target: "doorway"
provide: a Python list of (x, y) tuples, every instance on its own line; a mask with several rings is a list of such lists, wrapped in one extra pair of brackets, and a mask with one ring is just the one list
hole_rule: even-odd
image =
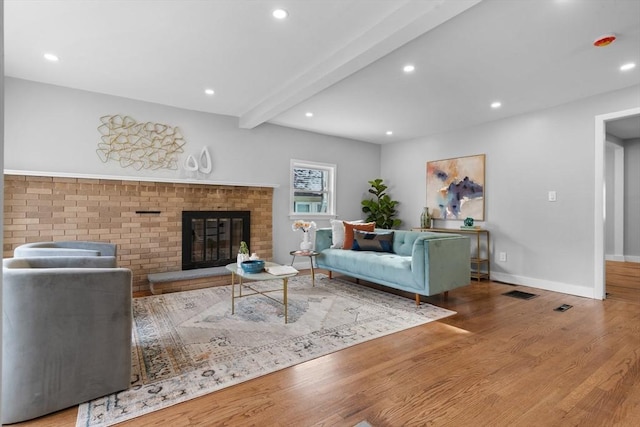
[[(615, 189), (607, 179), (615, 181), (616, 175), (611, 170), (607, 170), (607, 135), (614, 135), (608, 139), (614, 139), (619, 146), (624, 146), (624, 140), (635, 140), (640, 137), (640, 107), (628, 110), (596, 116), (595, 153), (595, 205), (594, 284), (594, 298), (605, 299), (608, 295), (607, 284), (615, 288), (617, 296), (626, 295), (634, 299), (640, 294), (640, 289), (634, 290), (629, 294), (622, 288), (636, 286), (638, 268), (640, 259), (631, 259), (627, 262), (620, 239), (623, 234), (630, 234), (621, 232), (621, 227), (624, 227), (623, 217), (621, 211), (623, 205), (619, 191), (616, 208), (612, 208)], [(605, 259), (605, 246), (615, 245), (614, 253), (621, 253), (609, 260)], [(614, 165), (615, 160), (609, 160), (609, 169)], [(610, 202), (607, 215), (607, 196)], [(640, 217), (632, 220), (640, 224)], [(619, 156), (621, 150), (614, 150)], [(607, 195), (607, 183), (610, 190)], [(620, 179), (620, 174), (616, 178)]]

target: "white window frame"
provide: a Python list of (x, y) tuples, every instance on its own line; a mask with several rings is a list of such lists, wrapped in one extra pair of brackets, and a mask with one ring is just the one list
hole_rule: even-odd
[[(303, 160), (291, 159), (290, 164), (290, 193), (289, 214), (290, 218), (295, 219), (301, 218), (308, 219), (327, 219), (336, 217), (336, 205), (335, 201), (336, 189), (336, 174), (337, 166), (334, 164), (323, 163)], [(327, 195), (327, 212), (313, 212), (307, 213), (294, 211), (294, 196), (295, 192), (294, 183), (294, 169), (297, 168), (321, 170), (327, 172), (327, 187), (323, 190)]]

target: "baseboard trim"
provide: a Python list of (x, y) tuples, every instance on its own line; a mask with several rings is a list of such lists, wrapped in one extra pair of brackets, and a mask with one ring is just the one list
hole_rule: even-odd
[(510, 284), (526, 286), (550, 291), (594, 299), (600, 299), (595, 296), (595, 290), (591, 287), (586, 287), (573, 285), (560, 282), (556, 282), (533, 278), (502, 273), (496, 272), (491, 272), (491, 279), (494, 280)]
[(640, 263), (640, 256), (625, 256), (624, 259), (625, 262), (631, 262)]

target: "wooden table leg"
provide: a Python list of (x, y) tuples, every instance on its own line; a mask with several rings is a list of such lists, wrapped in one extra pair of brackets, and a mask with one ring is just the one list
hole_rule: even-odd
[(232, 276), (231, 274), (232, 280), (232, 284), (231, 282), (232, 288), (232, 315), (234, 314), (235, 306), (235, 274), (232, 270)]
[(313, 257), (311, 256), (309, 257), (310, 261), (311, 271), (312, 283), (312, 287), (315, 287), (315, 274), (313, 262)]
[(284, 308), (285, 324), (288, 323), (288, 295), (287, 290), (288, 282), (288, 278), (283, 278), (283, 296)]

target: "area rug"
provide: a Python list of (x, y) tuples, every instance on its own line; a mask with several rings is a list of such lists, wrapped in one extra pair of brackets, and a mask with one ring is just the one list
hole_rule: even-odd
[[(326, 275), (318, 274), (313, 288), (310, 276), (299, 276), (289, 279), (288, 325), (284, 323), (284, 310), (281, 304), (259, 295), (236, 300), (235, 314), (231, 315), (231, 286), (225, 286), (133, 299), (134, 317), (132, 359), (133, 366), (131, 387), (127, 390), (88, 402), (79, 406), (77, 426), (108, 426), (173, 405), (373, 339), (455, 314), (455, 312), (424, 303), (417, 307), (412, 300), (338, 279), (328, 279)], [(270, 288), (281, 286), (279, 281), (254, 282), (255, 287)], [(282, 293), (276, 292), (268, 295), (278, 298)]]

